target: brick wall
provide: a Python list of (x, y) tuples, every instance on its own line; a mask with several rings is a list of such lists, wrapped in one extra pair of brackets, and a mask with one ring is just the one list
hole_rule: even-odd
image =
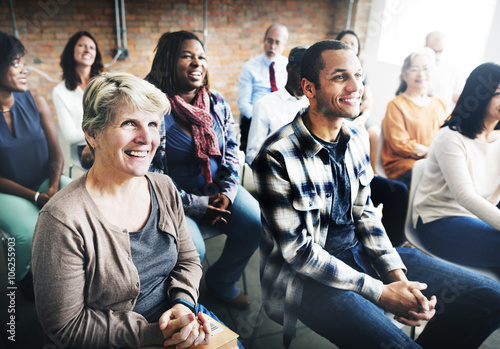
[[(249, 58), (262, 52), (262, 42), (265, 29), (274, 22), (285, 24), (290, 33), (285, 56), (293, 46), (312, 43), (327, 38), (331, 38), (345, 28), (349, 4), (349, 0), (317, 0), (313, 1), (283, 0), (225, 0), (209, 1), (208, 6), (206, 47), (212, 88), (222, 93), (229, 102), (237, 119), (238, 76), (242, 66)], [(99, 45), (105, 64), (112, 61), (117, 48), (114, 0), (19, 0), (13, 2), (20, 39), (28, 50), (25, 62), (58, 80), (62, 79), (59, 64), (59, 57), (69, 37), (76, 32), (83, 29), (93, 34)], [(117, 61), (110, 69), (120, 69), (144, 78), (150, 68), (154, 48), (160, 35), (167, 31), (186, 30), (194, 32), (203, 39), (203, 0), (165, 1), (141, 0), (125, 0), (129, 58)], [(364, 41), (371, 0), (359, 0), (354, 3), (351, 25)], [(32, 71), (30, 78), (30, 89), (44, 95), (51, 106), (51, 90), (57, 84)], [(0, 31), (13, 33), (8, 0), (3, 0), (0, 9)]]

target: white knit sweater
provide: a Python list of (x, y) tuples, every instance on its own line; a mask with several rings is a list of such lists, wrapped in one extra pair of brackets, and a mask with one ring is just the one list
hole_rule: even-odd
[(500, 199), (500, 139), (490, 143), (486, 143), (466, 137), (457, 132), (445, 127), (438, 132), (429, 150), (428, 159), (423, 175), (415, 196), (413, 210), (413, 217), (420, 216), (423, 222), (427, 223), (441, 218), (453, 216), (464, 216), (478, 218), (496, 229), (500, 230), (500, 211), (496, 206)]

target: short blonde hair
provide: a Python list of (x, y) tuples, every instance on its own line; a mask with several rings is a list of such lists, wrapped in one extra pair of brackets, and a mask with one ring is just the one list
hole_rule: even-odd
[(129, 106), (133, 112), (138, 110), (151, 113), (157, 113), (160, 118), (165, 114), (170, 111), (170, 103), (164, 93), (150, 83), (131, 74), (122, 72), (116, 72), (112, 73), (103, 73), (92, 78), (90, 82), (85, 90), (83, 98), (83, 107), (84, 111), (82, 124), (82, 128), (84, 132), (88, 131), (92, 133), (102, 131), (111, 121), (117, 108), (123, 105)]

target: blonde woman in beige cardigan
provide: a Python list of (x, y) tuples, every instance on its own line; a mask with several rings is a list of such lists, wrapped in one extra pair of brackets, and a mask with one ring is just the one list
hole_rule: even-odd
[(148, 169), (159, 143), (158, 124), (171, 106), (163, 93), (147, 82), (126, 73), (114, 73), (97, 76), (89, 84), (84, 95), (83, 129), (88, 143), (95, 156), (94, 164), (87, 174), (76, 180), (46, 205), (40, 214), (33, 240), (33, 268), (36, 304), (39, 317), (46, 336), (58, 346), (76, 348), (105, 348), (138, 347), (150, 345), (177, 345), (182, 348), (198, 344), (208, 344), (211, 334), (208, 319), (202, 313), (205, 309), (197, 305), (199, 283), (202, 273), (199, 257), (191, 240), (185, 219), (181, 200), (173, 183), (166, 175), (148, 173)]

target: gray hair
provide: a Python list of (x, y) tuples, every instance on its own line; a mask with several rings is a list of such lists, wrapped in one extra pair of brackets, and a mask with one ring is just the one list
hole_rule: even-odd
[(415, 57), (420, 56), (427, 56), (429, 59), (431, 68), (434, 68), (436, 63), (436, 56), (435, 52), (431, 49), (427, 47), (424, 47), (419, 50), (412, 53), (405, 59), (401, 70), (400, 79), (400, 84), (396, 92), (396, 96), (406, 91), (407, 85), (404, 79), (404, 75), (409, 68), (412, 64)]
[(131, 74), (122, 72), (115, 72), (113, 73), (103, 73), (94, 77), (90, 82), (85, 90), (83, 98), (83, 107), (84, 111), (82, 124), (82, 128), (84, 132), (88, 131), (92, 133), (102, 131), (111, 121), (114, 115), (115, 110), (122, 105), (128, 105), (134, 112), (138, 110), (151, 113), (157, 113), (160, 119), (165, 114), (170, 111), (170, 103), (164, 93), (150, 83)]

